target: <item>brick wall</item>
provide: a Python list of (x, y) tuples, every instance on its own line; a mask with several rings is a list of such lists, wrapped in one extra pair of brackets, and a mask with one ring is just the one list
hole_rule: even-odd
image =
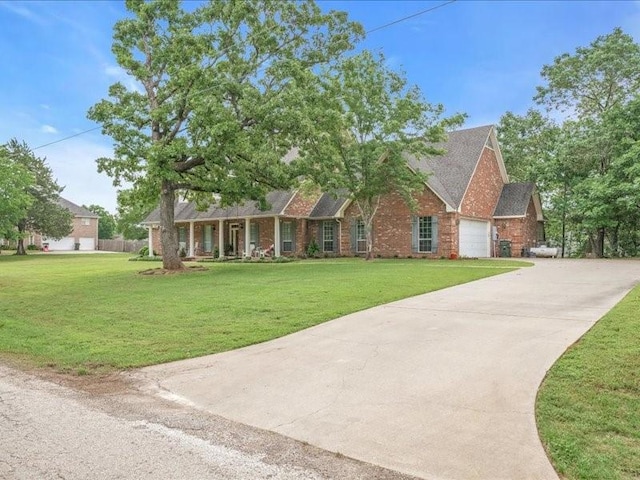
[(496, 155), (492, 149), (485, 147), (482, 153), (474, 174), (466, 192), (461, 207), (461, 214), (465, 216), (478, 218), (488, 220), (492, 219), (493, 213), (500, 197), (504, 184), (501, 175)]
[(284, 215), (292, 217), (308, 217), (318, 200), (322, 194), (321, 190), (316, 188), (315, 190), (310, 192), (296, 191), (293, 198), (284, 211)]
[[(373, 223), (373, 254), (385, 257), (397, 256), (401, 257), (412, 256), (438, 257), (443, 256), (447, 257), (452, 253), (457, 251), (457, 213), (447, 213), (445, 205), (430, 189), (426, 188), (423, 192), (415, 197), (419, 208), (412, 213), (400, 195), (393, 193), (383, 197)], [(434, 253), (412, 253), (412, 234), (411, 219), (412, 215), (421, 216), (437, 216), (439, 220), (438, 231), (438, 251)], [(353, 202), (345, 211), (345, 217), (342, 222), (342, 239), (341, 250), (343, 254), (348, 255), (354, 254), (351, 249), (351, 222), (356, 220), (359, 216), (359, 210)]]
[(495, 224), (498, 230), (499, 240), (511, 240), (511, 253), (513, 257), (520, 257), (522, 254), (522, 249), (530, 248), (536, 245), (538, 230), (538, 224), (536, 212), (533, 199), (531, 199), (528, 206), (527, 212), (525, 217), (518, 218), (496, 219)]
[(72, 223), (73, 229), (70, 235), (74, 237), (76, 244), (81, 240), (78, 240), (82, 237), (86, 238), (87, 237), (94, 238), (96, 248), (97, 248), (98, 234), (98, 218), (89, 218), (89, 225), (82, 225), (82, 218), (78, 217), (74, 217)]

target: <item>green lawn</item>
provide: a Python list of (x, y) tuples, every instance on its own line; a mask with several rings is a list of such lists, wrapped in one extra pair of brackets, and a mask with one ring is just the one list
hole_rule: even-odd
[(519, 262), (477, 261), (378, 260), (369, 263), (359, 259), (313, 260), (289, 263), (249, 264), (209, 263), (207, 271), (184, 274), (145, 276), (136, 273), (140, 270), (159, 267), (155, 262), (128, 262), (124, 255), (32, 255), (25, 257), (2, 255), (0, 259), (0, 352), (16, 360), (66, 371), (82, 372), (136, 367), (224, 351), (275, 338), (367, 307), (509, 271), (510, 267), (527, 265)]
[(538, 394), (536, 413), (541, 438), (554, 465), (563, 479), (640, 479), (640, 285), (622, 301), (561, 357), (549, 372)]

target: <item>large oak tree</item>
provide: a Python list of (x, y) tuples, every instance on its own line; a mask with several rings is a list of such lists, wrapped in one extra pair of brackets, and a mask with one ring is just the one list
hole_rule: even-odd
[(177, 233), (174, 224), (174, 203), (178, 194), (204, 205), (216, 201), (226, 205), (249, 199), (262, 201), (269, 190), (288, 187), (291, 178), (281, 158), (300, 141), (300, 126), (310, 114), (302, 106), (310, 88), (315, 88), (314, 69), (335, 59), (348, 49), (362, 32), (361, 27), (348, 21), (346, 14), (339, 12), (323, 13), (313, 1), (252, 0), (210, 1), (187, 12), (177, 0), (139, 1), (130, 0), (125, 3), (132, 16), (115, 23), (113, 51), (119, 65), (139, 84), (141, 90), (129, 89), (119, 82), (109, 88), (109, 97), (90, 109), (88, 117), (102, 124), (104, 132), (115, 141), (113, 158), (98, 159), (99, 169), (111, 175), (118, 186), (123, 180), (132, 184), (131, 194), (122, 197), (149, 205), (159, 202), (163, 266), (167, 269), (183, 269), (178, 253)]

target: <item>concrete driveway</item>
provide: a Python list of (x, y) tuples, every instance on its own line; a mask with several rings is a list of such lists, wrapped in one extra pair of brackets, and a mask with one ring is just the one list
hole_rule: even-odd
[(243, 423), (271, 430), (344, 455), (427, 479), (557, 479), (539, 441), (534, 416), (535, 393), (547, 370), (562, 353), (640, 281), (640, 262), (619, 261), (539, 259), (535, 266), (356, 313), (273, 341), (217, 355), (146, 368), (139, 373), (145, 386), (157, 393)]

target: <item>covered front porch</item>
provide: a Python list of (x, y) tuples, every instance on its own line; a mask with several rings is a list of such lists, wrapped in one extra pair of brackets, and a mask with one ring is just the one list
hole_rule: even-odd
[[(253, 217), (187, 221), (176, 223), (180, 252), (189, 257), (211, 257), (215, 258), (234, 257), (271, 256), (275, 257), (297, 255), (305, 252), (308, 223), (306, 219), (300, 219), (275, 216), (271, 217)], [(159, 229), (149, 225), (149, 252), (161, 252)]]

